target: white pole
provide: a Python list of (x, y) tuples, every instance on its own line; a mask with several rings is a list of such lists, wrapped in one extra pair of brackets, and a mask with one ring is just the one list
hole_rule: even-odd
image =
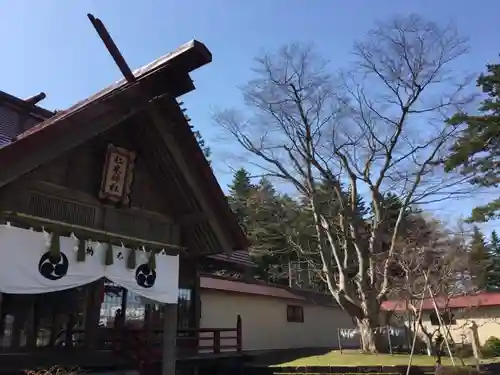
[(410, 355), (406, 373), (406, 375), (409, 375), (411, 367), (414, 351), (416, 344), (417, 335), (418, 327), (418, 322), (420, 322), (422, 315), (424, 301), (425, 297), (425, 293), (427, 286), (428, 281), (426, 276), (425, 281), (424, 289), (422, 293), (422, 297), (419, 308), (415, 328)]
[[(440, 328), (443, 329), (444, 325), (442, 320), (440, 314), (434, 295), (431, 289), (430, 285), (427, 284), (427, 288), (429, 292), (437, 317)], [(451, 361), (454, 367), (456, 365), (449, 343), (446, 332), (443, 336)], [(426, 280), (427, 282), (427, 275), (425, 275)]]

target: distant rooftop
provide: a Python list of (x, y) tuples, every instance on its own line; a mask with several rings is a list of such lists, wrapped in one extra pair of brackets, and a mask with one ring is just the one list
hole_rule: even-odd
[(37, 105), (39, 102), (45, 98), (45, 94), (42, 92), (25, 100), (2, 91), (0, 91), (0, 148), (12, 142), (13, 138), (41, 122), (52, 117), (55, 113)]
[[(458, 296), (447, 299), (438, 296), (435, 298), (437, 306), (441, 309), (446, 308), (454, 309), (461, 308), (487, 307), (500, 306), (500, 292), (481, 292), (476, 294), (463, 296)], [(401, 300), (391, 300), (383, 302), (382, 309), (388, 311), (406, 311), (406, 302)], [(425, 299), (423, 302), (423, 310), (434, 310), (434, 305), (432, 299)]]
[(249, 254), (247, 250), (237, 250), (233, 251), (231, 255), (227, 255), (222, 253), (209, 256), (209, 258), (229, 263), (236, 264), (249, 267), (256, 267), (256, 265), (251, 259)]

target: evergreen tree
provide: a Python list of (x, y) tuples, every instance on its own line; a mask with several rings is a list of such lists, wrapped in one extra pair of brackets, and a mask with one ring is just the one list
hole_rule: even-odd
[(495, 230), (491, 234), (489, 246), (489, 255), (491, 263), (488, 271), (487, 286), (490, 289), (496, 289), (500, 288), (500, 239)]
[[(381, 206), (382, 212), (381, 211), (382, 220), (387, 222), (387, 226), (390, 228), (394, 228), (402, 206), (403, 208), (403, 203), (400, 198), (396, 194), (388, 193), (383, 197)], [(407, 208), (403, 213), (403, 220), (408, 219), (412, 212), (411, 208)]]
[[(317, 187), (318, 192), (317, 195), (317, 200), (316, 204), (321, 214), (331, 222), (338, 224), (338, 216), (341, 209), (339, 198), (330, 182), (326, 180), (322, 180)], [(362, 196), (358, 194), (356, 197), (356, 206), (355, 210), (360, 220), (365, 220), (366, 216), (369, 214), (370, 210), (367, 206)], [(344, 204), (350, 204), (351, 188), (342, 189), (342, 192)]]
[(228, 200), (231, 207), (236, 216), (240, 225), (245, 231), (249, 223), (249, 200), (255, 190), (255, 186), (251, 182), (249, 172), (242, 168), (241, 168), (235, 172), (231, 185), (229, 185), (229, 193)]
[[(450, 125), (455, 126), (465, 124), (466, 128), (451, 149), (451, 153), (445, 161), (445, 166), (448, 171), (458, 169), (465, 175), (473, 176), (471, 182), (476, 185), (488, 187), (497, 187), (500, 181), (500, 169), (498, 165), (500, 157), (500, 135), (499, 131), (500, 125), (500, 64), (487, 65), (487, 74), (483, 74), (477, 79), (477, 84), (487, 96), (479, 108), (480, 115), (469, 115), (465, 113), (458, 113), (449, 120)], [(499, 217), (500, 209), (500, 197), (485, 205), (475, 208), (472, 213), (470, 220), (480, 222)]]
[(487, 243), (483, 234), (477, 226), (474, 225), (472, 237), (469, 248), (469, 268), (472, 278), (475, 287), (483, 291), (488, 285), (488, 272), (491, 265), (490, 260)]
[(249, 172), (244, 168), (240, 168), (234, 174), (232, 182), (229, 186), (229, 192), (230, 198), (233, 198), (237, 200), (242, 199), (247, 200), (251, 195), (255, 188), (255, 186), (251, 183), (250, 176)]
[[(393, 228), (394, 230), (403, 203), (399, 197), (392, 193), (388, 193), (381, 199), (380, 210), (380, 216), (381, 222), (378, 224), (382, 227), (385, 234), (385, 239), (382, 244), (382, 251), (386, 251), (392, 240)], [(412, 210), (408, 208), (403, 212), (403, 216), (399, 231), (399, 237), (404, 237), (413, 225), (413, 221), (417, 219), (416, 217), (412, 217)], [(371, 209), (371, 214), (375, 216), (375, 209), (372, 202)]]
[(252, 259), (257, 265), (257, 276), (265, 280), (278, 281), (288, 276), (286, 267), (289, 260), (290, 252), (286, 235), (287, 227), (290, 223), (289, 205), (283, 204), (283, 197), (277, 193), (272, 183), (267, 179), (263, 178), (256, 184), (251, 183), (249, 172), (242, 168), (235, 172), (232, 183), (229, 187), (229, 193), (228, 200), (240, 223), (247, 235), (250, 243), (249, 252)]
[(500, 258), (500, 238), (495, 230), (493, 230), (491, 234), (490, 240), (490, 244), (489, 246), (491, 254)]
[(253, 194), (250, 200), (250, 226), (248, 232), (251, 244), (250, 254), (258, 266), (259, 276), (266, 279), (270, 279), (275, 282), (287, 278), (287, 266), (290, 260), (290, 256), (295, 254), (290, 249), (286, 233), (287, 231), (287, 226), (291, 225), (290, 221), (291, 217), (290, 206), (283, 203), (283, 197), (278, 194), (270, 181), (266, 178), (262, 178), (257, 185)]
[[(370, 209), (367, 205), (365, 201), (362, 196), (358, 194), (356, 197), (356, 211), (360, 218), (364, 218), (370, 213)], [(350, 186), (347, 192), (347, 199), (350, 199), (351, 193), (351, 189)]]

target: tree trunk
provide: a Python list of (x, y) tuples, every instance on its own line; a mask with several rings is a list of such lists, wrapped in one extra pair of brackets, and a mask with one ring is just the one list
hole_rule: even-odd
[(377, 320), (366, 318), (355, 318), (355, 321), (358, 327), (360, 333), (361, 341), (361, 348), (363, 352), (370, 353), (378, 353), (385, 352), (387, 348), (384, 343), (383, 335), (380, 334), (378, 324), (376, 324)]
[(419, 322), (418, 322), (421, 332), (421, 337), (423, 340), (426, 346), (427, 356), (431, 356), (435, 353), (434, 346), (432, 341), (433, 335), (433, 333), (429, 333), (426, 328), (423, 324), (421, 317)]
[(434, 350), (431, 337), (430, 336), (430, 335), (424, 332), (422, 335), (423, 340), (426, 346), (426, 351), (428, 356), (432, 356), (434, 352)]

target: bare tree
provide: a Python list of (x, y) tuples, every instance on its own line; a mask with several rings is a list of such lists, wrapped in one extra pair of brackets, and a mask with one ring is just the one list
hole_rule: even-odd
[[(216, 113), (215, 120), (252, 156), (251, 161), (266, 174), (290, 183), (308, 204), (312, 213), (317, 241), (313, 258), (321, 261), (321, 276), (339, 305), (352, 316), (360, 329), (364, 351), (377, 352), (383, 345), (375, 332), (379, 322), (380, 305), (386, 299), (391, 288), (390, 268), (393, 263), (398, 235), (405, 210), (415, 204), (445, 199), (461, 193), (460, 177), (441, 173), (438, 161), (454, 139), (456, 128), (444, 125), (443, 119), (469, 102), (470, 98), (462, 93), (467, 82), (459, 82), (452, 74), (453, 62), (467, 51), (467, 43), (450, 27), (442, 28), (413, 15), (381, 24), (369, 32), (365, 42), (355, 44), (354, 51), (356, 62), (350, 71), (336, 80), (327, 71), (327, 64), (307, 46), (296, 45), (286, 46), (273, 55), (266, 55), (257, 59), (256, 78), (243, 89), (244, 99), (253, 116), (247, 120), (233, 109)], [(319, 197), (319, 181), (329, 183), (336, 200), (334, 222), (322, 212)], [(396, 223), (389, 226), (383, 201), (384, 194), (389, 191), (396, 193), (403, 202)], [(374, 212), (369, 224), (356, 210), (356, 199), (361, 194), (369, 198)], [(375, 264), (383, 262), (379, 273)]]
[[(428, 304), (433, 297), (444, 303), (444, 314), (451, 298), (473, 292), (474, 288), (467, 278), (462, 277), (467, 271), (469, 262), (466, 243), (462, 234), (458, 233), (453, 233), (436, 220), (425, 219), (418, 215), (413, 217), (412, 224), (403, 237), (399, 237), (394, 258), (400, 270), (400, 274), (394, 279), (390, 294), (393, 299), (400, 301), (404, 305), (399, 307), (406, 311), (406, 322), (414, 334), (420, 334), (427, 347), (427, 351), (430, 356), (433, 352), (433, 338), (438, 333), (447, 334), (447, 332), (441, 332), (440, 327), (431, 330), (424, 323), (420, 308), (421, 301), (426, 299)], [(449, 321), (444, 321), (444, 330), (449, 331)]]

